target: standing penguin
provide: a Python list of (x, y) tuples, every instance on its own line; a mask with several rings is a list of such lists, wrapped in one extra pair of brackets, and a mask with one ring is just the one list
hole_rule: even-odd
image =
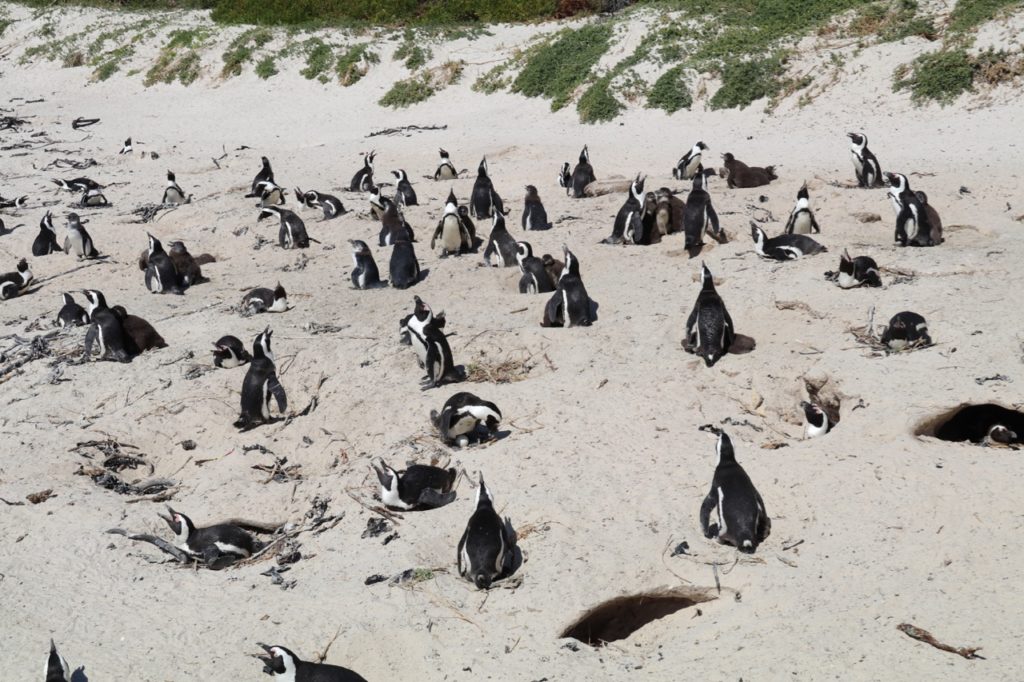
[(692, 189), (687, 198), (683, 214), (683, 228), (685, 235), (685, 246), (693, 258), (704, 243), (703, 236), (710, 231), (720, 242), (722, 234), (717, 214), (712, 204), (710, 195), (707, 189), (709, 176), (715, 173), (709, 168), (706, 172), (702, 169), (692, 176), (693, 181)]
[(546, 211), (540, 198), (536, 187), (532, 185), (527, 185), (522, 218), (522, 228), (525, 230), (546, 230), (551, 228), (552, 224), (548, 221)]
[(66, 660), (58, 652), (53, 639), (51, 639), (50, 648), (47, 658), (45, 669), (45, 682), (70, 682), (71, 678), (71, 670)]
[(925, 318), (919, 314), (909, 311), (904, 311), (893, 316), (881, 337), (881, 342), (895, 352), (914, 347), (924, 347), (932, 345), (932, 340), (928, 332), (928, 328)]
[(167, 507), (168, 515), (158, 514), (168, 525), (176, 537), (177, 547), (189, 555), (202, 558), (207, 566), (218, 568), (251, 556), (259, 546), (250, 533), (238, 526), (230, 524), (217, 524), (205, 527), (196, 527), (190, 518), (184, 514)]
[(308, 248), (311, 240), (306, 231), (304, 222), (295, 212), (276, 206), (268, 206), (261, 209), (257, 221), (276, 216), (280, 219), (279, 236), (279, 246), (284, 249)]
[(91, 357), (93, 347), (98, 341), (101, 359), (110, 356), (115, 360), (121, 362), (129, 362), (130, 360), (121, 320), (117, 314), (109, 308), (103, 294), (97, 290), (83, 290), (88, 302), (88, 314), (91, 324), (86, 334), (84, 346), (84, 359)]
[(451, 349), (447, 341), (447, 336), (435, 320), (430, 306), (417, 296), (414, 297), (415, 307), (413, 315), (407, 322), (407, 327), (410, 333), (411, 344), (417, 352), (421, 364), (426, 371), (426, 375), (421, 382), (421, 391), (437, 387), (444, 383), (454, 383), (463, 381), (465, 376), (461, 368), (455, 366)]
[(631, 184), (627, 200), (619, 210), (614, 221), (612, 234), (600, 242), (606, 244), (620, 244), (635, 240), (637, 236), (643, 234), (642, 215), (644, 203), (644, 186), (645, 180), (639, 173)]
[(755, 246), (756, 253), (763, 258), (782, 261), (795, 260), (801, 257), (827, 252), (827, 248), (805, 234), (783, 234), (769, 239), (763, 229), (756, 222), (750, 221), (751, 233)]
[(810, 208), (809, 195), (805, 181), (798, 192), (796, 204), (792, 210), (787, 222), (785, 232), (787, 234), (801, 234), (820, 233), (820, 229), (812, 209)]
[[(719, 435), (717, 444), (718, 462), (709, 492), (700, 508), (700, 523), (706, 538), (717, 538), (720, 543), (734, 545), (740, 552), (751, 553), (770, 535), (771, 523), (761, 496), (740, 464), (736, 461), (731, 439), (723, 430)], [(718, 523), (714, 524), (708, 523), (712, 509), (717, 511)]]
[(585, 145), (580, 153), (577, 165), (573, 169), (571, 177), (571, 195), (575, 198), (582, 198), (586, 196), (585, 190), (588, 185), (596, 181), (596, 178), (591, 164), (587, 145)]
[(418, 204), (417, 197), (413, 187), (405, 171), (401, 169), (392, 171), (392, 175), (397, 179), (396, 192), (396, 196), (401, 194), (404, 206), (413, 206)]
[(269, 159), (264, 156), (261, 159), (261, 169), (252, 180), (250, 193), (244, 195), (247, 198), (261, 197), (268, 186), (275, 186), (274, 179), (274, 174)]
[(506, 228), (505, 216), (499, 211), (495, 211), (492, 218), (492, 228), (483, 257), (484, 261), (492, 267), (512, 267), (517, 265), (517, 244)]
[(449, 445), (455, 444), (464, 448), (477, 433), (479, 427), (483, 424), (488, 434), (495, 434), (502, 419), (502, 413), (494, 403), (483, 400), (471, 393), (459, 392), (450, 397), (444, 405), (440, 413), (436, 411), (431, 411), (431, 420), (439, 432), (442, 442)]
[(269, 675), (284, 682), (367, 682), (363, 677), (349, 669), (339, 666), (321, 663), (314, 663), (301, 660), (296, 654), (284, 647), (259, 644), (266, 652), (267, 656), (258, 656), (259, 660), (264, 663), (264, 672)]
[(941, 221), (933, 225), (933, 218), (938, 218), (937, 213), (927, 205), (927, 196), (922, 192), (915, 192), (910, 189), (908, 178), (904, 174), (887, 172), (885, 176), (891, 186), (887, 193), (897, 214), (894, 241), (905, 247), (910, 246), (925, 247), (936, 246), (942, 243)]
[(455, 493), (452, 489), (457, 476), (457, 470), (453, 468), (444, 469), (437, 466), (413, 464), (400, 473), (380, 459), (380, 467), (372, 465), (380, 483), (380, 495), (382, 503), (388, 508), (404, 510), (437, 508), (449, 503), (455, 499)]
[(231, 335), (225, 335), (213, 344), (214, 365), (219, 368), (235, 368), (251, 361), (251, 356), (240, 339)]
[(591, 311), (593, 306), (582, 280), (578, 258), (563, 244), (564, 265), (557, 283), (555, 292), (547, 302), (541, 327), (559, 327), (590, 326), (593, 321)]
[(554, 292), (555, 284), (542, 259), (533, 255), (532, 247), (528, 242), (520, 241), (517, 245), (517, 252), (516, 256), (522, 275), (519, 284), (519, 290), (521, 294), (533, 294)]
[(357, 289), (365, 289), (381, 287), (387, 285), (379, 279), (379, 271), (368, 245), (360, 240), (348, 240), (352, 247), (352, 253), (354, 268), (351, 274), (352, 285)]
[(802, 401), (800, 405), (804, 412), (806, 422), (805, 429), (805, 438), (812, 438), (817, 437), (828, 433), (833, 428), (834, 424), (827, 414), (822, 408), (807, 401)]
[(174, 172), (167, 170), (167, 185), (163, 194), (161, 203), (165, 205), (177, 205), (190, 203), (192, 199), (192, 194), (186, 195), (176, 181)]
[(68, 234), (65, 239), (64, 246), (64, 252), (68, 255), (72, 250), (79, 259), (88, 259), (97, 258), (99, 255), (90, 236), (82, 224), (79, 217), (76, 213), (68, 213), (67, 226)]
[(711, 367), (724, 355), (728, 352), (735, 339), (735, 328), (724, 303), (715, 288), (712, 274), (708, 267), (702, 263), (702, 287), (694, 307), (686, 322), (686, 335), (683, 341), (684, 350), (697, 355), (703, 359), (707, 367)]
[(89, 323), (89, 318), (84, 308), (75, 302), (70, 293), (63, 293), (63, 305), (59, 311), (55, 323), (58, 326), (64, 328), (84, 325)]
[(412, 242), (401, 238), (393, 244), (389, 265), (390, 283), (392, 287), (399, 289), (406, 289), (416, 284), (419, 280), (421, 272)]
[(860, 133), (847, 133), (847, 137), (851, 140), (850, 150), (858, 186), (862, 188), (870, 188), (880, 186), (882, 182), (882, 174), (877, 158), (868, 148), (868, 137), (862, 132)]
[(310, 208), (320, 208), (323, 213), (323, 219), (328, 220), (344, 214), (347, 212), (340, 199), (332, 195), (311, 190), (304, 192), (300, 189), (296, 187), (295, 192), (296, 196), (301, 204)]
[(287, 293), (279, 281), (273, 290), (263, 287), (256, 288), (247, 293), (243, 299), (241, 306), (242, 314), (275, 313), (288, 311)]
[(184, 292), (179, 281), (179, 276), (173, 262), (164, 250), (162, 244), (155, 236), (147, 233), (149, 241), (148, 259), (145, 274), (145, 283), (148, 290), (152, 293), (171, 293), (180, 295)]
[(567, 196), (571, 194), (572, 188), (572, 175), (570, 171), (571, 166), (569, 162), (564, 162), (559, 170), (558, 181), (559, 186), (565, 189)]
[(850, 257), (847, 251), (844, 247), (836, 279), (839, 288), (847, 289), (861, 286), (880, 287), (882, 284), (877, 264), (873, 259), (867, 256)]
[(379, 246), (391, 245), (402, 240), (413, 242), (415, 238), (411, 227), (406, 220), (402, 211), (396, 202), (386, 197), (381, 197), (380, 202), (383, 210), (381, 216), (381, 230), (379, 234)]
[(477, 220), (492, 217), (493, 209), (492, 195), (493, 195), (493, 184), (488, 174), (488, 166), (486, 157), (483, 157), (478, 167), (478, 175), (475, 181), (471, 196), (470, 205), (470, 215)]
[(241, 429), (247, 429), (271, 421), (271, 399), (276, 400), (278, 411), (283, 414), (287, 408), (287, 400), (285, 392), (276, 375), (275, 358), (271, 348), (272, 331), (268, 327), (257, 336), (253, 343), (252, 359), (244, 379), (241, 394), (241, 413), (234, 426)]
[(449, 255), (458, 255), (469, 251), (474, 247), (472, 232), (460, 213), (458, 204), (454, 193), (452, 189), (446, 201), (443, 214), (433, 235), (431, 242), (431, 251), (436, 248), (439, 240), (441, 245), (440, 257), (445, 257)]
[(33, 242), (32, 249), (32, 255), (38, 257), (47, 255), (58, 252), (62, 250), (57, 240), (55, 226), (54, 228), (51, 211), (47, 211), (43, 218), (40, 221), (40, 230)]
[(34, 277), (29, 267), (26, 259), (22, 258), (18, 263), (16, 267), (16, 271), (0, 274), (0, 300), (4, 300), (12, 298), (18, 295), (28, 287), (32, 281)]
[(449, 153), (443, 149), (439, 149), (440, 161), (438, 166), (433, 176), (435, 181), (446, 180), (452, 180), (458, 178), (458, 172), (455, 168), (450, 159)]
[(493, 500), (481, 474), (477, 494), (476, 507), (458, 544), (457, 564), (460, 575), (480, 589), (487, 589), (506, 572), (506, 564), (512, 557), (513, 542), (508, 536), (507, 526), (494, 509)]
[(373, 177), (375, 150), (364, 155), (363, 163), (363, 167), (356, 172), (351, 181), (349, 189), (354, 192), (363, 191), (371, 191), (375, 188)]
[(709, 151), (709, 147), (701, 141), (697, 141), (693, 146), (677, 163), (672, 172), (673, 177), (678, 180), (689, 180), (694, 178), (702, 169), (702, 151)]

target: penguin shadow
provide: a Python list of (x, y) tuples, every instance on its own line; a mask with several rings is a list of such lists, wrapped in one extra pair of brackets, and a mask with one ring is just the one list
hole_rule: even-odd
[(728, 353), (736, 355), (744, 355), (753, 351), (756, 347), (756, 342), (754, 338), (749, 336), (737, 333), (735, 334), (733, 342), (729, 348)]
[(80, 667), (73, 671), (70, 678), (70, 682), (89, 682), (89, 679), (86, 674), (84, 670), (84, 666), (80, 666)]
[(591, 323), (598, 321), (598, 311), (600, 304), (595, 300), (591, 298), (589, 310), (590, 318)]
[(415, 283), (418, 284), (426, 280), (429, 275), (431, 271), (431, 268), (420, 269), (419, 275)]

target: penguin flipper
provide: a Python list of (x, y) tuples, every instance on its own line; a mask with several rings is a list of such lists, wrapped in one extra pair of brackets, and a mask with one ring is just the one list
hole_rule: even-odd
[(717, 537), (719, 528), (717, 524), (709, 524), (710, 512), (718, 505), (718, 497), (716, 488), (713, 485), (711, 489), (701, 505), (700, 514), (700, 522), (703, 533), (706, 538), (712, 538)]
[(784, 232), (786, 234), (793, 234), (795, 226), (795, 218), (797, 213), (794, 209), (791, 213), (787, 221)]
[(456, 491), (451, 491), (447, 493), (443, 493), (431, 488), (427, 488), (421, 491), (418, 500), (418, 505), (427, 508), (438, 508), (451, 503), (456, 499)]
[(813, 212), (810, 213), (811, 219), (811, 224), (812, 232), (820, 234), (821, 230), (819, 225), (817, 222)]
[(91, 356), (93, 347), (98, 337), (98, 324), (92, 323), (86, 333), (84, 344), (84, 359), (88, 360)]
[(275, 399), (280, 413), (284, 414), (287, 409), (287, 400), (285, 392), (276, 375), (271, 373), (267, 380), (267, 390)]
[(706, 208), (707, 216), (712, 228), (712, 236), (718, 243), (722, 244), (727, 243), (728, 239), (725, 233), (721, 228), (717, 214), (712, 205), (709, 203)]
[(694, 337), (694, 330), (697, 322), (698, 314), (698, 308), (696, 305), (687, 319), (685, 336), (682, 342), (684, 350), (691, 353), (695, 352), (696, 343)]
[(771, 521), (759, 492), (755, 488), (754, 493), (760, 512), (756, 529), (755, 530), (757, 539), (759, 543), (764, 541), (770, 534), (771, 528)]

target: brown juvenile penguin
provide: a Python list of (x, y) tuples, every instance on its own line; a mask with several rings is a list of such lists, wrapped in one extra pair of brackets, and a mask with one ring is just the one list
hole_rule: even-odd
[(931, 227), (930, 238), (933, 245), (941, 244), (944, 240), (942, 234), (943, 231), (941, 218), (935, 209), (929, 202), (926, 193), (922, 191), (916, 191), (915, 194), (925, 210), (928, 221)]
[(128, 314), (123, 306), (117, 305), (110, 309), (120, 321), (124, 335), (125, 349), (129, 356), (133, 357), (151, 349), (163, 348), (167, 347), (167, 343), (149, 322), (137, 316)]
[(762, 167), (749, 167), (744, 163), (735, 159), (732, 153), (725, 153), (723, 156), (727, 182), (729, 188), (750, 188), (768, 185), (772, 180), (777, 179), (773, 166)]

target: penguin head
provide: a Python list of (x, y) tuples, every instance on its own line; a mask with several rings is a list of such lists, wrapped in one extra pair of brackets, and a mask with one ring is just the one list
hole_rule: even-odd
[(397, 493), (399, 477), (396, 471), (388, 465), (381, 459), (379, 468), (374, 465), (373, 467), (382, 488), (382, 498), (384, 492)]
[(57, 232), (53, 224), (52, 213), (48, 209), (46, 213), (40, 222), (40, 227), (43, 229), (47, 229), (52, 232)]
[(439, 154), (442, 160), (448, 160), (449, 158), (449, 154), (445, 149), (441, 148), (439, 150)]
[(928, 205), (928, 198), (925, 192), (919, 190), (914, 192), (915, 196), (922, 205)]
[(492, 230), (502, 228), (500, 229), (505, 229), (505, 220), (503, 212), (495, 206), (492, 216)]
[(271, 347), (272, 341), (272, 331), (268, 325), (264, 331), (257, 335), (253, 343), (253, 357), (257, 359), (264, 358), (268, 359), (272, 362), (277, 362)]
[(521, 265), (524, 260), (533, 256), (532, 247), (528, 242), (520, 241), (517, 244), (517, 259)]
[(644, 195), (644, 188), (645, 178), (638, 173), (631, 186), (631, 195), (637, 202), (641, 202)]
[(802, 401), (800, 404), (804, 412), (807, 422), (816, 427), (819, 428), (826, 424), (828, 419), (826, 413), (818, 406), (806, 401)]
[(167, 171), (167, 176), (168, 184), (171, 185), (175, 184), (176, 180), (174, 172), (170, 170)]
[(271, 169), (271, 164), (267, 156), (262, 156), (261, 159), (262, 168), (269, 172)]
[(163, 253), (164, 251), (161, 242), (154, 236), (150, 233), (146, 233), (149, 241), (149, 256), (152, 257), (156, 253)]
[(265, 218), (276, 216), (280, 216), (280, 209), (276, 206), (271, 205), (271, 206), (262, 206), (260, 212), (257, 218), (257, 221), (261, 221)]
[(724, 430), (719, 432), (716, 448), (719, 465), (736, 462), (733, 446), (730, 438)]
[(260, 643), (258, 645), (266, 651), (266, 656), (255, 656), (264, 663), (264, 673), (274, 676), (280, 675), (287, 679), (294, 680), (300, 660), (295, 654), (285, 647), (276, 645), (272, 646)]
[(994, 424), (988, 429), (987, 437), (992, 441), (1004, 444), (1008, 444), (1017, 441), (1018, 437), (1016, 433), (1005, 426), (1000, 424)]
[(98, 290), (89, 289), (82, 291), (86, 298), (89, 304), (88, 312), (91, 316), (96, 309), (101, 308), (106, 308), (107, 304), (104, 295)]
[(888, 183), (896, 192), (900, 193), (909, 190), (909, 183), (907, 177), (900, 173), (884, 172), (883, 175)]
[(856, 147), (862, 148), (866, 146), (868, 141), (866, 136), (862, 133), (854, 133), (850, 132), (852, 133), (847, 133), (847, 136)]
[(763, 229), (754, 222), (750, 221), (751, 231), (751, 235), (756, 247), (759, 252), (762, 250), (767, 239), (766, 235)]
[(713, 274), (702, 260), (701, 267), (701, 277), (702, 289), (713, 291), (715, 289), (714, 284)]
[(196, 528), (190, 518), (183, 513), (177, 512), (168, 506), (167, 509), (168, 515), (158, 514), (169, 526), (180, 542), (185, 542)]
[(839, 268), (840, 272), (852, 275), (854, 270), (852, 258), (848, 255), (848, 251), (845, 247), (841, 254), (841, 258)]
[(453, 189), (451, 189), (448, 196), (445, 201), (444, 211), (444, 215), (457, 215), (459, 212), (458, 202)]
[(698, 155), (702, 153), (702, 151), (707, 151), (711, 149), (702, 141), (696, 142), (691, 151), (691, 155), (694, 156)]
[(424, 323), (428, 321), (432, 315), (431, 307), (423, 301), (419, 296), (414, 296), (414, 309), (413, 316), (422, 323)]
[(407, 179), (407, 175), (405, 171), (401, 169), (391, 171), (392, 175), (401, 183)]
[(722, 156), (724, 163), (728, 164), (734, 162), (735, 158), (733, 154), (731, 153), (724, 153)]
[(25, 278), (28, 276), (27, 278), (31, 278), (31, 274), (27, 260), (23, 257), (18, 263), (16, 267), (17, 272), (21, 274)]
[(183, 242), (179, 240), (175, 240), (169, 244), (170, 247), (169, 252), (174, 254), (187, 255), (188, 253), (187, 248)]
[(801, 187), (798, 191), (797, 197), (798, 203), (800, 199), (809, 201), (809, 195), (806, 182), (804, 182)]
[(568, 249), (567, 245), (563, 244), (564, 266), (561, 277), (565, 277), (567, 273), (577, 276), (579, 275), (579, 261), (572, 252)]
[(526, 197), (528, 199), (539, 199), (538, 191), (536, 187), (532, 185), (525, 185)]
[(569, 162), (563, 162), (559, 175), (559, 185), (567, 190), (571, 189), (571, 179), (570, 166)]
[(375, 150), (372, 151), (364, 155), (364, 167), (367, 169), (372, 171), (374, 166)]
[(493, 581), (491, 575), (486, 571), (478, 571), (473, 576), (474, 585), (479, 589), (484, 590), (489, 589)]
[(482, 177), (488, 177), (488, 165), (487, 160), (485, 155), (481, 161), (478, 167), (478, 175)]
[(588, 147), (589, 146), (585, 145), (584, 146), (580, 153), (579, 158), (579, 163), (585, 163), (589, 164), (590, 162)]
[(278, 282), (275, 287), (274, 292), (275, 301), (281, 299), (285, 299), (287, 296), (286, 292), (283, 286)]
[(63, 305), (74, 305), (75, 301), (70, 293), (62, 293)]
[(367, 244), (361, 240), (349, 240), (352, 247), (353, 255), (356, 256), (366, 256), (370, 255), (370, 250)]
[(476, 501), (477, 509), (493, 506), (493, 498), (485, 483), (481, 472), (479, 480), (479, 485), (477, 490)]
[(82, 223), (77, 213), (72, 212), (68, 214), (67, 219), (68, 229), (79, 229)]

